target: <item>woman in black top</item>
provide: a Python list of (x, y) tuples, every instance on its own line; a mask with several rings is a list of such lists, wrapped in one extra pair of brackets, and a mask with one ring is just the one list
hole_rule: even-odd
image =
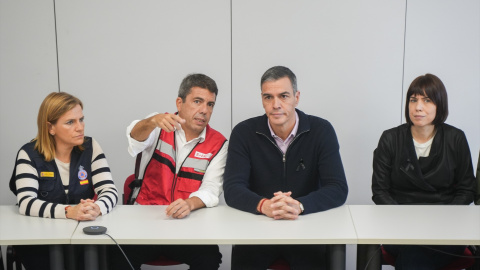
[[(467, 205), (473, 202), (476, 187), (470, 151), (465, 135), (461, 130), (444, 123), (448, 115), (448, 101), (445, 87), (439, 78), (431, 74), (427, 74), (418, 77), (411, 83), (406, 96), (405, 116), (407, 123), (383, 132), (377, 148), (374, 152), (372, 185), (373, 201), (377, 204), (414, 204)], [(436, 251), (434, 249), (456, 254), (463, 254), (464, 246), (417, 246), (385, 245), (384, 249), (396, 257), (396, 269), (437, 269), (449, 263), (455, 258)]]

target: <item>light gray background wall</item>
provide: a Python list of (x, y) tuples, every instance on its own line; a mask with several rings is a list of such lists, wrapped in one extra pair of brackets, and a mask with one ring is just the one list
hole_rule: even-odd
[[(347, 204), (371, 204), (371, 167), (372, 155), (382, 131), (403, 123), (404, 94), (413, 78), (428, 72), (438, 75), (446, 85), (449, 96), (450, 114), (447, 122), (465, 131), (471, 148), (473, 161), (476, 167), (480, 145), (480, 2), (476, 0), (418, 0), (414, 1), (348, 0), (255, 1), (251, 0), (167, 1), (130, 1), (0, 0), (0, 204), (15, 204), (15, 199), (7, 187), (18, 148), (36, 135), (36, 116), (39, 105), (48, 92), (61, 90), (75, 94), (85, 102), (86, 133), (99, 141), (107, 155), (117, 187), (122, 191), (124, 179), (132, 173), (134, 160), (126, 152), (125, 128), (132, 120), (141, 118), (153, 111), (173, 112), (177, 89), (182, 78), (188, 73), (201, 72), (215, 78), (220, 90), (211, 125), (228, 137), (233, 126), (243, 120), (263, 113), (259, 92), (259, 80), (265, 70), (274, 65), (287, 65), (296, 73), (301, 94), (299, 108), (310, 114), (318, 115), (330, 121), (336, 129), (350, 191)], [(347, 269), (355, 269), (355, 246), (347, 246)], [(224, 257), (223, 269), (229, 269), (231, 246), (221, 246)]]

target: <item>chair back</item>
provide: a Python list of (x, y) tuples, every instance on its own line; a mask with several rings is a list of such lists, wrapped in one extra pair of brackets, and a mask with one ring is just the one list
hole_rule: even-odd
[(132, 191), (130, 187), (129, 186), (131, 182), (135, 180), (135, 175), (133, 174), (129, 176), (128, 176), (125, 181), (124, 184), (123, 202), (124, 205), (126, 205), (130, 196), (130, 195)]
[(290, 267), (289, 262), (282, 258), (278, 258), (270, 265), (268, 269), (273, 270), (290, 270)]
[(475, 263), (475, 259), (469, 247), (466, 247), (464, 251), (463, 257), (458, 258), (453, 261), (449, 264), (441, 269), (442, 270), (453, 270), (466, 269), (474, 265)]

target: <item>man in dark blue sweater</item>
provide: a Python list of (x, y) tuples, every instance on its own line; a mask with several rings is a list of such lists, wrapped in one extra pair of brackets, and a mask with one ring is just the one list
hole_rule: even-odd
[[(340, 206), (345, 202), (348, 193), (348, 189), (339, 150), (339, 146), (335, 132), (331, 124), (326, 120), (306, 114), (296, 108), (300, 97), (294, 73), (286, 67), (276, 66), (266, 71), (261, 79), (261, 94), (265, 115), (243, 121), (234, 128), (231, 135), (224, 177), (225, 202), (232, 207), (255, 214), (262, 214), (274, 219), (296, 219), (301, 215), (323, 211)], [(236, 245), (232, 252), (232, 269), (265, 269), (278, 258), (282, 257), (288, 261), (292, 269), (325, 269), (325, 245)]]

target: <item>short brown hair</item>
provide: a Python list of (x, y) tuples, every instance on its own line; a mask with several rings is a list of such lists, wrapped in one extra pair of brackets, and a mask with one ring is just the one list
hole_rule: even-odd
[[(60, 117), (79, 104), (83, 110), (83, 104), (81, 100), (65, 92), (52, 92), (44, 99), (39, 109), (37, 120), (38, 133), (35, 139), (35, 148), (39, 153), (43, 155), (46, 161), (50, 161), (54, 159), (56, 146), (54, 137), (49, 132), (49, 124), (54, 125)], [(79, 150), (83, 150), (82, 145), (77, 146)]]
[(295, 75), (289, 68), (282, 66), (275, 66), (270, 68), (262, 75), (261, 80), (260, 86), (262, 87), (263, 84), (268, 81), (275, 81), (281, 79), (285, 77), (288, 77), (292, 86), (293, 92), (293, 94), (296, 94), (297, 90), (297, 79)]
[(418, 77), (414, 79), (409, 88), (406, 95), (405, 114), (406, 122), (411, 125), (413, 124), (410, 118), (409, 113), (409, 100), (411, 96), (421, 95), (430, 98), (432, 102), (436, 105), (436, 114), (435, 118), (431, 124), (436, 125), (441, 124), (445, 122), (448, 116), (448, 99), (446, 89), (442, 81), (436, 76), (432, 74), (426, 74)]
[(218, 95), (218, 89), (216, 84), (214, 80), (208, 76), (203, 74), (189, 74), (182, 80), (178, 93), (178, 97), (180, 97), (185, 103), (186, 98), (190, 93), (192, 88), (195, 87), (199, 87), (205, 89), (206, 89), (210, 92), (215, 94), (215, 99)]

